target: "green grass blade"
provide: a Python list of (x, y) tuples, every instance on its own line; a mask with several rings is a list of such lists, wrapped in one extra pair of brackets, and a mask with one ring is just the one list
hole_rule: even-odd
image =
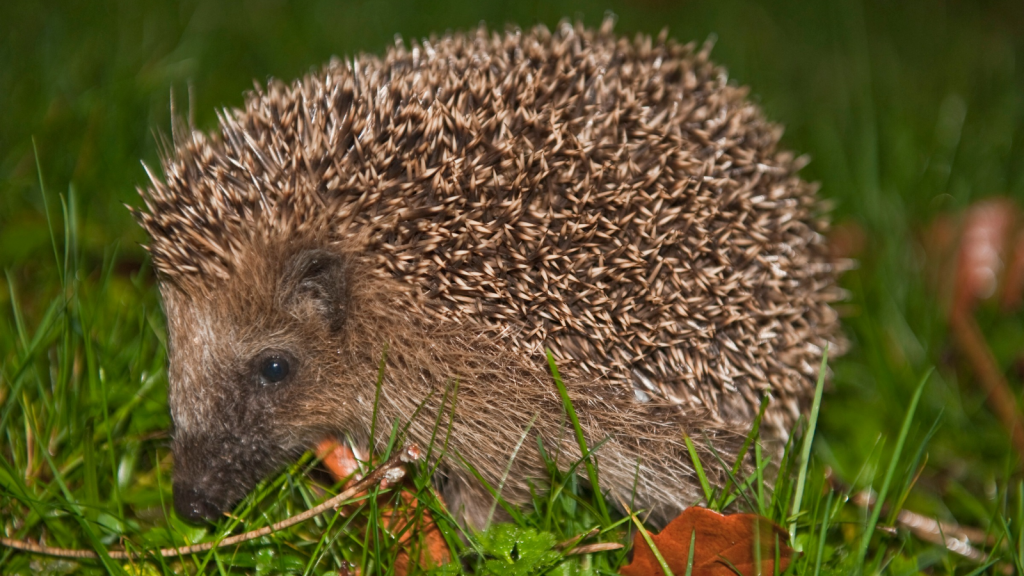
[(376, 387), (372, 414), (367, 458), (372, 461), (373, 454), (376, 448), (376, 435), (375, 435), (378, 418), (380, 396), (384, 381), (385, 375), (388, 351), (388, 345), (385, 343), (382, 353), (379, 365), (376, 383)]
[(751, 445), (758, 441), (760, 428), (765, 412), (771, 398), (767, 395), (762, 398), (757, 415), (752, 426), (736, 456), (731, 472), (731, 477), (727, 478), (726, 482), (718, 499), (721, 506), (729, 498), (733, 485), (733, 477), (738, 477), (744, 459)]
[[(642, 537), (648, 545), (659, 564), (665, 576), (674, 576), (672, 571), (661, 553), (655, 544), (649, 533), (640, 521), (632, 511), (627, 511), (631, 519), (639, 531)], [(691, 543), (695, 542), (695, 530), (691, 538)], [(687, 574), (690, 574), (690, 562), (688, 562), (688, 567)], [(693, 547), (692, 543), (690, 550), (692, 555)]]
[(822, 394), (827, 367), (828, 351), (828, 344), (824, 348), (810, 416), (803, 440), (800, 456), (800, 466), (793, 498), (791, 512), (792, 521), (789, 528), (790, 537), (795, 540), (796, 534), (796, 516), (800, 513), (801, 509), (806, 478), (812, 444), (820, 408)]
[[(442, 445), (441, 452), (437, 457), (431, 469), (429, 474), (432, 478), (434, 474), (441, 465), (442, 459), (448, 455), (448, 449), (454, 425), (456, 411), (457, 407), (459, 387), (460, 383), (457, 379), (453, 384), (452, 392), (451, 407), (449, 414), (444, 441)], [(432, 431), (431, 445), (425, 462), (430, 466), (430, 457), (433, 453), (433, 449), (435, 438)], [(438, 422), (441, 417), (444, 410), (444, 403), (442, 402), (438, 416)]]
[(54, 255), (58, 268), (59, 281), (62, 288), (66, 286), (64, 271), (57, 242), (57, 238), (52, 220), (51, 213), (43, 179), (41, 164), (37, 146), (34, 136), (32, 142), (33, 151), (44, 209)]
[[(536, 421), (539, 417), (539, 413), (535, 413), (527, 425), (519, 440), (512, 451), (505, 469), (497, 487), (497, 492), (499, 497), (503, 490), (515, 460), (521, 448), (525, 442)], [(486, 525), (490, 524), (498, 503), (497, 497), (492, 503), (487, 516)]]
[(718, 560), (722, 562), (737, 576), (748, 576), (750, 575), (745, 575), (736, 567), (734, 563), (729, 560), (729, 559), (722, 556), (719, 556)]
[(690, 437), (684, 433), (684, 441), (688, 451), (696, 473), (705, 496), (706, 505), (710, 506), (714, 500), (714, 493), (702, 465), (693, 443)]
[(879, 491), (875, 504), (872, 508), (857, 555), (857, 567), (863, 566), (866, 557), (868, 548), (877, 523), (904, 446), (919, 402), (926, 384), (931, 374), (930, 369), (921, 380), (912, 398), (910, 405), (907, 410), (890, 463), (885, 476), (882, 487)]
[(756, 495), (759, 513), (766, 516), (770, 513), (766, 508), (765, 503), (765, 484), (763, 472), (764, 468), (762, 464), (763, 458), (761, 444), (757, 443), (755, 446), (755, 469)]
[[(549, 348), (546, 352), (550, 370), (561, 397), (565, 409), (572, 423), (581, 454), (585, 455), (589, 452), (584, 434), (574, 407), (570, 399), (565, 385), (560, 375), (552, 352)], [(605, 526), (612, 524), (606, 502), (598, 481), (598, 474), (592, 457), (587, 459), (585, 463), (595, 500), (603, 522)]]
[(480, 484), (512, 518), (514, 522), (521, 525), (525, 522), (520, 511), (503, 499), (498, 491), (480, 474), (479, 470), (468, 461), (460, 454), (456, 454), (463, 465), (474, 477)]
[(696, 531), (695, 529), (691, 531), (691, 536), (688, 554), (685, 576), (692, 576), (693, 566), (694, 561), (695, 545)]
[[(748, 477), (747, 480), (741, 481), (735, 477), (721, 456), (710, 441), (705, 437), (706, 446), (712, 455), (719, 464), (726, 477), (737, 489), (738, 497), (743, 499), (746, 503), (749, 509), (753, 511), (758, 509), (754, 502), (747, 496), (746, 491), (750, 484), (756, 477)], [(715, 503), (707, 506), (712, 509), (721, 512), (729, 502), (734, 501), (736, 497), (728, 498), (723, 494), (715, 498)], [(703, 468), (698, 476), (704, 475)], [(691, 452), (691, 460), (695, 453)], [(684, 436), (684, 440), (689, 439)], [(710, 489), (710, 483), (708, 485)]]
[(829, 490), (825, 504), (825, 508), (820, 528), (817, 550), (815, 559), (814, 576), (819, 576), (821, 572), (821, 568), (824, 556), (826, 538), (832, 509), (833, 491)]
[(790, 498), (793, 492), (792, 471), (794, 456), (794, 443), (795, 435), (791, 434), (787, 440), (780, 459), (776, 483), (772, 492), (769, 507), (771, 513), (769, 517), (781, 525), (786, 524)]

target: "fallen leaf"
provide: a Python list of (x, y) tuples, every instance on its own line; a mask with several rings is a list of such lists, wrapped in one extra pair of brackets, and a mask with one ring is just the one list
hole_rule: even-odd
[(335, 481), (349, 480), (349, 482), (357, 481), (361, 478), (356, 474), (359, 470), (359, 460), (348, 445), (333, 439), (325, 439), (316, 447), (316, 454), (321, 460), (323, 465), (328, 469)]
[(992, 198), (974, 204), (967, 210), (959, 248), (953, 305), (951, 316), (968, 314), (973, 308), (976, 301), (987, 299), (996, 293), (1000, 285), (1000, 278), (1007, 260), (1013, 261), (1011, 240), (1018, 209), (1011, 200), (1004, 198)]
[[(780, 562), (778, 573), (782, 573), (788, 567), (793, 551), (787, 544), (789, 535), (780, 527), (767, 519), (754, 514), (741, 514), (723, 515), (701, 507), (690, 507), (671, 522), (659, 534), (650, 536), (658, 550), (675, 576), (685, 576), (690, 549), (691, 535), (695, 531), (692, 576), (736, 576), (734, 569), (744, 576), (775, 575), (776, 545)], [(657, 576), (665, 573), (641, 533), (635, 535), (633, 561), (619, 570), (623, 576)], [(756, 562), (759, 550), (760, 563)]]
[[(411, 556), (416, 556), (419, 568), (426, 569), (447, 564), (451, 559), (450, 552), (441, 532), (427, 510), (418, 511), (418, 502), (411, 490), (403, 489), (401, 496), (401, 504), (396, 508), (389, 504), (380, 514), (387, 529), (393, 534), (402, 534), (399, 541), (403, 548), (395, 560), (394, 573), (399, 576), (410, 573), (409, 564)], [(360, 462), (365, 463), (365, 457), (355, 454), (347, 444), (328, 438), (321, 442), (316, 449), (316, 454), (337, 482), (347, 479), (346, 486), (361, 479)]]

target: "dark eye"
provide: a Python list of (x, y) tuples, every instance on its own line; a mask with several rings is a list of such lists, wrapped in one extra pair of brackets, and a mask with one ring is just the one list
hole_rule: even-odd
[(288, 361), (281, 357), (270, 357), (263, 360), (260, 369), (260, 374), (265, 383), (277, 383), (283, 380), (288, 376), (290, 369)]

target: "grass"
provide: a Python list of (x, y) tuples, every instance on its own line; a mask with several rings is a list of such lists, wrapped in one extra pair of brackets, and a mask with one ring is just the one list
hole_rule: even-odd
[[(138, 160), (157, 163), (155, 131), (168, 131), (171, 92), (185, 103), (190, 84), (196, 124), (210, 129), (217, 106), (236, 105), (253, 78), (292, 78), (335, 54), (382, 49), (396, 32), (411, 37), (488, 22), (553, 23), (577, 13), (594, 25), (608, 8), (619, 14), (619, 31), (655, 33), (667, 24), (676, 38), (701, 40), (716, 33), (715, 58), (752, 91), (770, 117), (786, 124), (785, 147), (813, 156), (804, 176), (822, 183), (836, 220), (865, 232), (859, 267), (842, 280), (851, 297), (841, 307), (852, 351), (829, 362), (833, 375), (823, 395), (807, 460), (799, 432), (781, 462), (772, 462), (754, 441), (746, 449), (756, 465), (711, 493), (710, 503), (759, 512), (785, 526), (796, 525), (794, 573), (1002, 573), (1007, 566), (1024, 573), (1024, 487), (1017, 457), (966, 363), (953, 352), (942, 305), (929, 285), (924, 228), (938, 214), (962, 209), (979, 198), (999, 194), (1024, 201), (1024, 7), (1015, 1), (968, 2), (859, 0), (674, 3), (666, 0), (503, 3), (315, 0), (299, 5), (270, 2), (29, 2), (0, 2), (0, 354), (0, 518), (5, 534), (98, 551), (126, 544), (142, 549), (211, 538), (268, 523), (315, 504), (338, 487), (320, 487), (306, 473), (314, 465), (309, 456), (253, 491), (232, 517), (206, 528), (183, 523), (171, 512), (164, 322), (151, 271), (139, 243), (146, 241), (121, 204), (137, 204), (133, 187), (146, 179)], [(242, 547), (186, 558), (126, 563), (107, 560), (71, 562), (0, 550), (0, 573), (158, 572), (324, 573), (350, 563), (384, 574), (394, 563), (395, 546), (380, 528), (377, 504), (368, 500), (352, 518), (323, 517)], [(577, 475), (551, 469), (552, 491), (538, 493), (534, 507), (516, 513), (515, 532), (463, 540), (452, 524), (441, 525), (472, 571), (497, 570), (513, 554), (502, 544), (517, 536), (536, 544), (530, 570), (552, 565), (556, 573), (613, 573), (626, 557), (622, 551), (567, 558), (547, 546), (602, 526), (601, 540), (627, 542), (625, 519), (607, 516)], [(968, 560), (892, 526), (901, 509), (981, 529), (995, 540), (980, 561)], [(1002, 369), (1020, 390), (1024, 318), (983, 306), (977, 317)], [(887, 506), (867, 510), (851, 502), (851, 495), (873, 486)], [(435, 508), (422, 470), (414, 479), (426, 506)], [(773, 468), (782, 472), (772, 491), (760, 480)]]

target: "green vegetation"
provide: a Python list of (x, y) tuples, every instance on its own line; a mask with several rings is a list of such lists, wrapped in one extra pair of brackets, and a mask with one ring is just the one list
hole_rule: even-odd
[[(803, 175), (820, 183), (838, 222), (857, 224), (866, 239), (859, 266), (843, 278), (851, 298), (840, 307), (852, 349), (829, 363), (834, 375), (824, 393), (808, 462), (798, 433), (781, 462), (771, 463), (755, 442), (748, 446), (756, 465), (717, 491), (708, 485), (708, 503), (762, 513), (784, 526), (796, 525), (794, 573), (1024, 573), (1024, 490), (1018, 457), (968, 366), (953, 348), (943, 309), (925, 273), (926, 225), (938, 214), (960, 210), (979, 198), (1003, 194), (1024, 202), (1024, 52), (1024, 6), (1018, 0), (963, 1), (692, 1), (483, 3), (463, 0), (354, 2), (97, 2), (0, 2), (0, 331), (0, 520), (4, 534), (68, 548), (149, 550), (256, 528), (312, 506), (338, 487), (320, 487), (306, 472), (316, 464), (309, 456), (255, 490), (231, 517), (209, 527), (179, 521), (171, 512), (164, 323), (141, 235), (122, 204), (139, 204), (133, 188), (146, 180), (139, 160), (158, 165), (156, 134), (169, 132), (171, 99), (202, 128), (214, 127), (217, 107), (237, 105), (254, 78), (294, 78), (333, 55), (382, 50), (397, 32), (409, 39), (452, 28), (516, 21), (524, 26), (578, 15), (594, 26), (608, 8), (619, 15), (618, 31), (656, 33), (665, 25), (676, 38), (701, 41), (716, 33), (715, 56), (787, 130), (783, 144), (814, 159)], [(327, 515), (245, 545), (182, 558), (68, 561), (0, 549), (0, 573), (205, 572), (324, 574), (351, 563), (377, 575), (391, 570), (398, 549), (382, 529), (378, 502), (368, 498), (348, 518)], [(534, 508), (511, 515), (515, 523), (463, 541), (455, 525), (439, 520), (447, 540), (475, 573), (613, 573), (627, 556), (625, 550), (566, 557), (552, 545), (600, 526), (596, 541), (625, 541), (629, 523), (586, 490), (580, 477), (552, 470), (552, 492), (538, 491)], [(895, 521), (902, 508), (950, 523), (976, 527), (994, 539), (980, 560), (966, 558), (908, 533)], [(977, 316), (997, 361), (1017, 391), (1023, 379), (1024, 315), (983, 308)], [(850, 496), (872, 486), (887, 505), (873, 510), (857, 505)], [(422, 469), (414, 478), (425, 507), (439, 513)], [(770, 491), (759, 479), (777, 467), (782, 480)], [(578, 467), (585, 476), (601, 472), (588, 461)]]

